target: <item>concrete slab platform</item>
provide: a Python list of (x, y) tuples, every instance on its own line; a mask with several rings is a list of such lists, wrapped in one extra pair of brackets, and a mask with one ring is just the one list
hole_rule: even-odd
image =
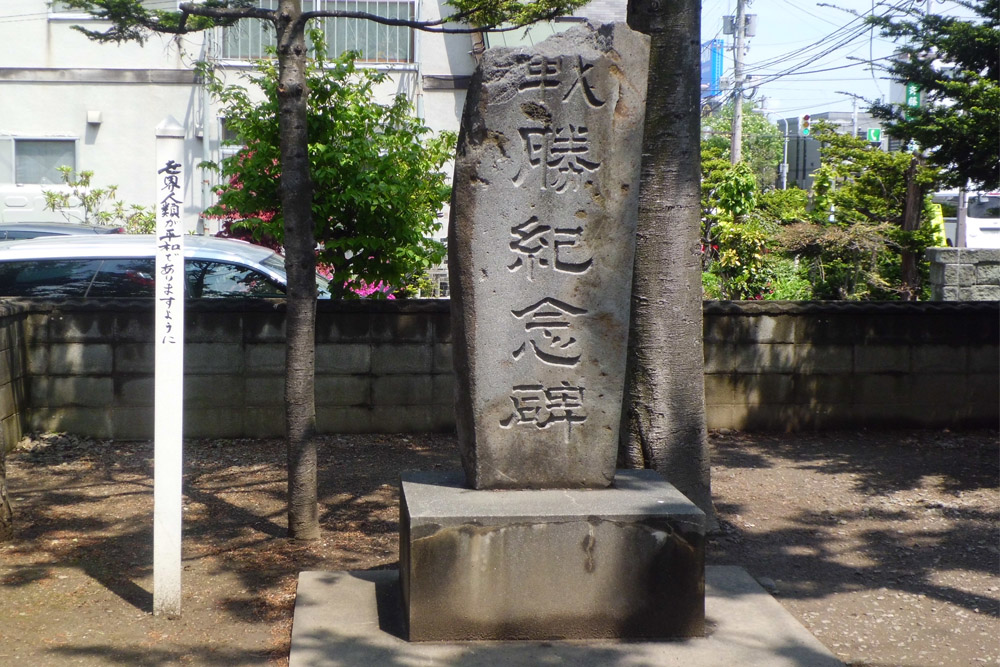
[(401, 471), (399, 570), (408, 637), (411, 641), (503, 641), (583, 639), (648, 640), (703, 636), (704, 632), (705, 514), (655, 470), (617, 470), (612, 487), (599, 489), (523, 489), (498, 491), (469, 489), (462, 471)]
[(308, 571), (300, 573), (292, 632), (290, 667), (328, 667), (437, 665), (463, 667), (556, 665), (634, 667), (674, 666), (763, 667), (843, 667), (842, 663), (813, 636), (742, 568), (730, 566), (707, 566), (706, 571), (706, 613), (708, 629), (707, 637), (655, 642), (623, 642), (595, 640), (434, 643), (412, 643), (404, 640), (397, 570), (341, 572)]

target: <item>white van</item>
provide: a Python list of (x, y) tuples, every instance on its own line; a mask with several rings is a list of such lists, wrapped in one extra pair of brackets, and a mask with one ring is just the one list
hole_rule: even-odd
[[(988, 192), (984, 193), (967, 193), (965, 246), (971, 248), (1000, 248), (1000, 192)], [(956, 246), (959, 191), (944, 191), (933, 194), (932, 201), (942, 205), (944, 209), (945, 230), (949, 246)]]

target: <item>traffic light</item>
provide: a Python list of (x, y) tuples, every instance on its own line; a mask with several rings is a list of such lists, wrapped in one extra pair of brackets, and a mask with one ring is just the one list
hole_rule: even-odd
[(810, 121), (811, 119), (809, 114), (805, 114), (800, 117), (799, 127), (802, 136), (808, 137), (811, 132), (811, 125)]

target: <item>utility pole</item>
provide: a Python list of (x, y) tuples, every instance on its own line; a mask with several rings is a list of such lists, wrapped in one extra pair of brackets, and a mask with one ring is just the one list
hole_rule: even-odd
[(782, 162), (780, 166), (781, 184), (781, 189), (783, 190), (787, 189), (787, 183), (788, 167), (787, 158), (789, 137), (788, 130), (788, 121), (786, 117), (785, 119), (779, 119), (779, 121), (784, 122), (785, 126), (783, 134), (783, 149)]
[(743, 85), (744, 81), (743, 68), (743, 60), (745, 47), (746, 23), (745, 0), (737, 0), (737, 8), (734, 28), (735, 35), (734, 68), (734, 103), (731, 140), (731, 164), (737, 164), (742, 158)]

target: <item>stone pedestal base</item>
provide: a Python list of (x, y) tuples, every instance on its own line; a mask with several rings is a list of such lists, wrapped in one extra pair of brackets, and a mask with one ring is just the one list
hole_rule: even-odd
[(703, 636), (704, 632), (704, 513), (652, 470), (618, 471), (614, 485), (606, 489), (567, 489), (486, 491), (466, 489), (462, 473), (410, 472), (402, 473), (400, 557), (400, 583), (410, 641), (618, 638), (644, 639)]

